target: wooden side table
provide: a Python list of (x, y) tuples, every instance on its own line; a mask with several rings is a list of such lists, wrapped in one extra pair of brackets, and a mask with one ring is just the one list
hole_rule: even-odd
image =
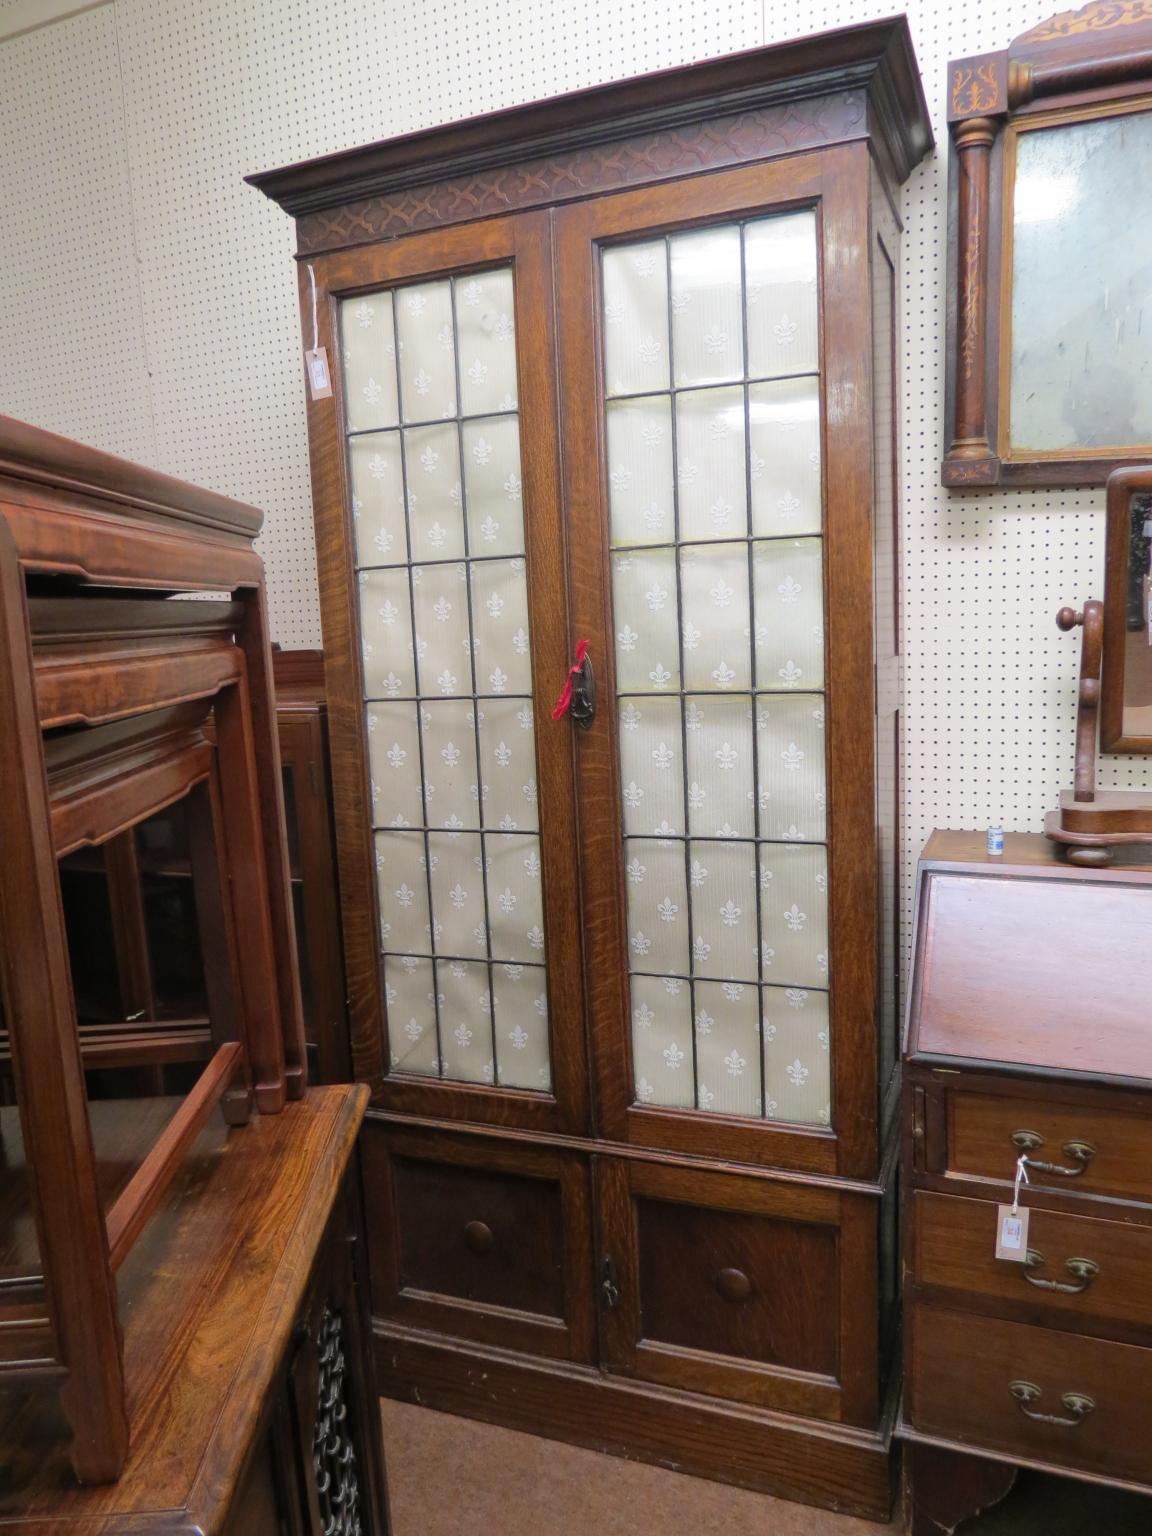
[[(79, 1488), (71, 1470), (57, 1402), (50, 1394), (0, 1398), (0, 1533), (27, 1536), (109, 1536), (131, 1530), (137, 1536), (313, 1536), (384, 1536), (387, 1527), (383, 1458), (366, 1301), (356, 1140), (368, 1091), (359, 1085), (313, 1088), (304, 1100), (235, 1132), (213, 1118), (120, 1273), (130, 1448), (123, 1474), (115, 1483)], [(109, 1191), (151, 1139), (172, 1100), (94, 1102), (92, 1116), (97, 1163)], [(29, 1226), (18, 1210), (23, 1154), (15, 1111), (2, 1109), (0, 1131), (6, 1170), (0, 1206), (0, 1256), (10, 1259)]]

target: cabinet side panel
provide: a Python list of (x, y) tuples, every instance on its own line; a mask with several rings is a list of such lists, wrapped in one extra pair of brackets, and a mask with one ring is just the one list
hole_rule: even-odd
[(872, 315), (874, 522), (873, 526), (874, 648), (877, 717), (875, 743), (876, 807), (878, 854), (878, 996), (879, 1088), (881, 1105), (896, 1063), (900, 993), (902, 809), (901, 805), (903, 740), (900, 561), (900, 518), (897, 463), (899, 410), (896, 356), (898, 230), (879, 179), (874, 172), (872, 258)]

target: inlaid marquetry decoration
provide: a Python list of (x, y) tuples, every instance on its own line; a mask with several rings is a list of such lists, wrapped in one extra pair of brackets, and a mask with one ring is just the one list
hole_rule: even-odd
[(512, 271), (506, 268), (418, 283), (347, 299), (341, 306), (348, 454), (359, 593), (363, 679), (391, 1071), (541, 1091), (551, 1088), (532, 682), (526, 576)]
[(852, 136), (864, 124), (864, 97), (848, 90), (814, 104), (794, 99), (709, 117), (704, 123), (688, 123), (656, 137), (647, 131), (604, 147), (597, 142), (572, 148), (569, 124), (559, 128), (553, 151), (512, 166), (481, 167), (438, 183), (355, 200), (334, 209), (304, 210), (297, 226), (301, 253), (317, 253), (394, 237), (463, 218), (471, 219), (552, 204), (675, 177), (688, 164), (706, 160), (714, 167), (823, 147)]
[(948, 81), (949, 123), (952, 141), (948, 416), (943, 483), (958, 487), (1000, 484), (1101, 485), (1112, 469), (1152, 457), (1152, 361), (1144, 337), (1144, 310), (1152, 272), (1139, 231), (1152, 222), (1152, 189), (1144, 172), (1152, 144), (1152, 9), (1144, 0), (1109, 0), (1057, 15), (1017, 38), (1005, 52), (950, 62)]
[(1059, 13), (1026, 34), (1029, 41), (1037, 43), (1121, 29), (1152, 21), (1152, 5), (1146, 0), (1094, 0), (1079, 9)]
[(823, 574), (816, 218), (804, 210), (611, 247), (602, 254), (605, 421), (634, 1077), (637, 1102), (813, 1124), (829, 1122), (828, 900), (824, 718)]
[(976, 115), (1004, 110), (1003, 89), (994, 60), (959, 61), (950, 66), (949, 109), (953, 116)]

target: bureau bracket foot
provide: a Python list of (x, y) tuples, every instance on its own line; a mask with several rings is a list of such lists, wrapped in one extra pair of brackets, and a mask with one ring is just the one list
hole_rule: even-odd
[(975, 1456), (948, 1451), (934, 1446), (906, 1442), (903, 1452), (903, 1507), (906, 1536), (952, 1536), (962, 1522), (999, 1503), (1010, 1491), (1016, 1479), (1017, 1467)]

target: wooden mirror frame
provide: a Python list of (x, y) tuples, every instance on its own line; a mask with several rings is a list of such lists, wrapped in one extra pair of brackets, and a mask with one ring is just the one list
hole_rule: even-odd
[(1125, 734), (1124, 726), (1124, 698), (1126, 651), (1126, 628), (1125, 621), (1129, 558), (1130, 506), (1133, 495), (1144, 493), (1152, 495), (1152, 466), (1120, 469), (1110, 475), (1107, 486), (1105, 599), (1100, 719), (1100, 750), (1107, 753), (1130, 754), (1152, 754), (1152, 735)]
[(1016, 145), (1020, 132), (1065, 121), (1089, 121), (1111, 115), (1124, 106), (1152, 108), (1152, 8), (1143, 0), (1096, 0), (1077, 11), (1063, 12), (1016, 38), (1005, 51), (949, 62), (947, 98), (950, 141), (945, 451), (941, 482), (948, 487), (1099, 485), (1114, 468), (1152, 461), (1152, 443), (1013, 453), (1009, 434), (1008, 383), (1011, 354), (1012, 236), (1011, 201)]

